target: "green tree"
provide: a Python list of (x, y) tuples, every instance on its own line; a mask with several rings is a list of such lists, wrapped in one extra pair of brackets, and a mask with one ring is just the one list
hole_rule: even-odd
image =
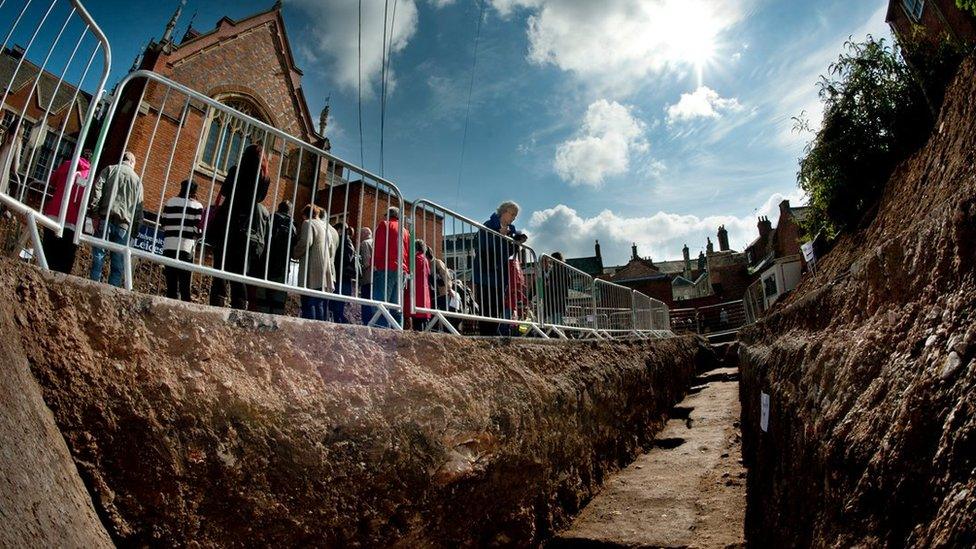
[(976, 17), (976, 0), (956, 0), (956, 4), (961, 10), (966, 11)]
[[(844, 52), (819, 81), (819, 94), (824, 106), (823, 121), (815, 136), (807, 146), (800, 161), (797, 183), (807, 194), (813, 214), (808, 216), (805, 229), (812, 235), (823, 230), (831, 238), (841, 231), (853, 229), (877, 202), (891, 173), (899, 161), (918, 148), (931, 132), (933, 117), (915, 77), (902, 57), (884, 41), (869, 36), (864, 43), (846, 42)], [(795, 120), (798, 130), (810, 130), (810, 122), (802, 115)]]

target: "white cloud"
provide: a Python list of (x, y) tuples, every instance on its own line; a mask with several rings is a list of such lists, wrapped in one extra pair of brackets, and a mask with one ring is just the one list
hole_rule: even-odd
[(630, 108), (614, 101), (601, 99), (589, 105), (577, 136), (560, 144), (557, 148), (553, 168), (562, 179), (574, 185), (587, 185), (599, 188), (608, 177), (626, 173), (629, 168), (631, 154), (645, 152), (650, 148), (645, 136), (645, 124), (633, 116)]
[(544, 210), (533, 212), (528, 222), (528, 228), (532, 237), (530, 244), (539, 252), (562, 251), (568, 258), (593, 255), (594, 240), (600, 240), (605, 265), (624, 264), (630, 256), (631, 243), (637, 243), (640, 256), (660, 260), (680, 259), (682, 245), (687, 244), (694, 254), (705, 249), (707, 236), (718, 247), (716, 235), (718, 226), (723, 224), (728, 231), (732, 248), (741, 251), (758, 236), (757, 217), (761, 215), (768, 216), (775, 224), (778, 217), (778, 205), (784, 199), (790, 199), (792, 207), (802, 204), (802, 195), (797, 191), (787, 196), (776, 192), (752, 215), (742, 217), (730, 216), (711, 216), (703, 217), (662, 212), (646, 217), (622, 217), (607, 209), (594, 217), (584, 218), (574, 209), (562, 204)]
[(635, 90), (648, 76), (666, 71), (696, 69), (712, 60), (724, 34), (743, 17), (742, 0), (491, 0), (496, 11), (505, 17), (518, 7), (529, 11), (527, 31), (530, 42), (528, 57), (531, 62), (542, 65), (551, 64), (576, 75), (609, 93), (625, 96)]
[[(331, 60), (331, 70), (334, 81), (347, 90), (354, 91), (358, 89), (359, 77), (359, 2), (355, 0), (337, 0), (326, 2), (318, 0), (290, 0), (291, 4), (302, 10), (308, 17), (308, 22), (313, 26), (309, 35), (318, 38), (307, 48), (301, 46), (300, 51), (307, 49), (316, 57), (322, 57)], [(370, 96), (380, 88), (383, 55), (384, 1), (362, 2), (362, 74), (364, 95)], [(415, 0), (397, 0), (395, 21), (392, 7), (386, 14), (387, 24), (388, 46), (392, 57), (404, 49), (417, 30), (418, 16)], [(392, 70), (388, 76), (388, 86), (395, 85), (395, 74)], [(390, 29), (392, 23), (392, 35)]]
[(706, 86), (701, 86), (692, 93), (683, 93), (677, 103), (666, 107), (667, 119), (669, 124), (701, 118), (720, 118), (725, 112), (735, 112), (741, 110), (742, 106), (736, 98), (722, 98), (717, 92)]

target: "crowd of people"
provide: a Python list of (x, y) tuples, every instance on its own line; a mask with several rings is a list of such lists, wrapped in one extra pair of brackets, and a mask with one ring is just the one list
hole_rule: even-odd
[[(391, 318), (406, 328), (421, 330), (435, 328), (438, 320), (430, 310), (514, 321), (510, 322), (479, 322), (475, 331), (482, 335), (515, 335), (516, 321), (532, 320), (531, 289), (522, 268), (520, 248), (528, 238), (513, 225), (520, 208), (515, 202), (503, 202), (478, 231), (471, 281), (463, 281), (421, 238), (412, 242), (397, 207), (389, 207), (374, 228), (357, 229), (341, 220), (330, 225), (326, 210), (312, 203), (302, 209), (300, 223), (295, 221), (292, 202), (281, 201), (272, 215), (264, 205), (270, 186), (268, 160), (259, 143), (244, 148), (239, 164), (228, 169), (214, 204), (206, 206), (197, 199), (198, 184), (191, 180), (182, 181), (176, 194), (164, 201), (154, 233), (162, 235), (162, 250), (167, 297), (191, 302), (192, 273), (184, 266), (195, 263), (203, 266), (209, 250), (212, 268), (228, 276), (213, 276), (209, 294), (209, 304), (234, 308), (284, 315), (287, 307), (287, 285), (317, 292), (300, 294), (301, 317), (349, 324), (354, 318), (348, 300), (329, 299), (323, 293), (388, 303), (404, 303), (405, 319), (399, 310), (387, 309)], [(50, 268), (70, 274), (76, 261), (75, 231), (82, 230), (120, 247), (111, 249), (93, 246), (89, 278), (101, 282), (108, 256), (108, 283), (121, 287), (125, 268), (124, 250), (143, 222), (143, 184), (136, 170), (137, 158), (127, 150), (119, 163), (103, 168), (91, 183), (87, 221), (79, 228), (79, 213), (85, 194), (85, 184), (93, 170), (90, 151), (84, 151), (77, 165), (76, 182), (68, 202), (64, 234), (45, 229), (43, 248)], [(51, 197), (42, 213), (57, 220), (69, 180), (70, 160), (66, 160), (53, 172), (50, 182)], [(0, 183), (5, 189), (17, 163), (15, 147), (6, 138), (0, 145)], [(387, 327), (390, 320), (371, 303), (359, 301), (359, 322)], [(462, 320), (450, 313), (441, 319), (460, 329)], [(247, 283), (250, 278), (279, 283), (280, 288)], [(565, 292), (556, 290), (556, 300), (565, 304)], [(417, 312), (412, 312), (411, 300), (416, 300)], [(561, 312), (548, 319), (561, 321)]]

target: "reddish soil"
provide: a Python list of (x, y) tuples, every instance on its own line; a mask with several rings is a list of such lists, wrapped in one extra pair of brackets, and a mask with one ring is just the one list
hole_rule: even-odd
[(0, 547), (111, 547), (111, 542), (96, 513), (89, 496), (51, 413), (43, 401), (40, 388), (32, 376), (20, 342), (19, 333), (10, 316), (0, 314)]
[(629, 463), (650, 444), (670, 408), (681, 398), (696, 370), (711, 365), (715, 354), (698, 338), (635, 342), (542, 342), (468, 339), (431, 334), (407, 334), (214, 309), (131, 293), (0, 260), (0, 318), (13, 328), (17, 358), (29, 364), (107, 529), (116, 543), (125, 545), (432, 546), (533, 545), (547, 538), (590, 498), (607, 474)]

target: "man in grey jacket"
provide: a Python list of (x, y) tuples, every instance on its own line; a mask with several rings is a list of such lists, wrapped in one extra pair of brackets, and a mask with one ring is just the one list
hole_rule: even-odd
[[(91, 203), (94, 212), (92, 216), (96, 223), (96, 236), (123, 246), (127, 245), (132, 234), (137, 231), (142, 221), (143, 213), (143, 183), (135, 171), (135, 156), (131, 151), (126, 151), (120, 164), (106, 167), (101, 172), (93, 185)], [(111, 252), (109, 283), (114, 286), (121, 287), (124, 264), (124, 254), (115, 251)], [(92, 265), (90, 276), (92, 280), (101, 281), (105, 256), (107, 252), (104, 248), (95, 247), (92, 251)]]

